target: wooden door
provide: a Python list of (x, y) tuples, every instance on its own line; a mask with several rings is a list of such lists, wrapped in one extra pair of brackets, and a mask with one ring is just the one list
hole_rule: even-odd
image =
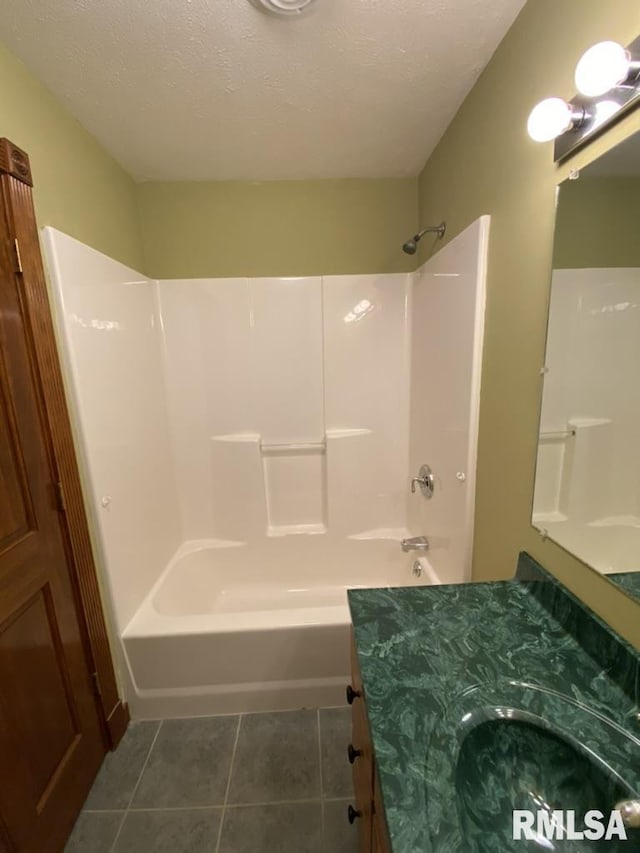
[(63, 517), (56, 498), (56, 476), (53, 449), (21, 277), (16, 274), (6, 208), (0, 211), (0, 848), (15, 853), (59, 853), (105, 754), (105, 738), (86, 654), (78, 595), (70, 568), (71, 553)]

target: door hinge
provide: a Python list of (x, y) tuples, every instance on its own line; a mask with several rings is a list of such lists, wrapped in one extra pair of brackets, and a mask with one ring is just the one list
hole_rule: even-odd
[(16, 270), (14, 270), (18, 273), (23, 273), (23, 269), (19, 242), (17, 238), (14, 238), (14, 247)]
[(91, 672), (91, 679), (94, 691), (97, 697), (102, 697), (102, 692), (100, 684), (99, 677), (97, 671)]
[(63, 485), (61, 481), (54, 482), (54, 487), (56, 507), (59, 512), (66, 513), (67, 508), (64, 489)]

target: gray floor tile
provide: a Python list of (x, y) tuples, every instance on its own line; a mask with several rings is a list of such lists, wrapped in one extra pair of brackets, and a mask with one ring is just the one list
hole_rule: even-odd
[(133, 801), (134, 807), (150, 807), (154, 808), (222, 805), (224, 801), (239, 718), (235, 716), (164, 720)]
[(139, 778), (154, 738), (158, 730), (159, 721), (144, 721), (130, 724), (116, 752), (108, 753), (85, 804), (85, 808), (97, 810), (108, 809), (123, 809), (127, 807)]
[(211, 853), (215, 851), (222, 809), (208, 809), (157, 811), (130, 811), (127, 815), (115, 849), (115, 853)]
[(82, 812), (77, 820), (71, 836), (65, 847), (64, 853), (109, 853), (114, 842), (125, 812)]
[(321, 710), (319, 714), (320, 720), (320, 730), (323, 796), (333, 798), (346, 798), (352, 796), (353, 791), (351, 769), (347, 756), (347, 748), (351, 739), (351, 709), (347, 708)]
[(269, 714), (250, 714), (242, 717), (230, 788), (229, 803), (266, 803), (291, 800), (312, 799), (320, 797), (320, 775), (317, 730), (317, 713), (313, 711), (294, 711)]
[(321, 853), (322, 849), (321, 837), (322, 833), (321, 806), (319, 802), (309, 803), (240, 807), (227, 808), (225, 812), (219, 853)]
[(324, 853), (357, 853), (361, 850), (358, 820), (350, 826), (347, 816), (347, 811), (350, 800), (324, 802), (324, 828), (323, 849)]

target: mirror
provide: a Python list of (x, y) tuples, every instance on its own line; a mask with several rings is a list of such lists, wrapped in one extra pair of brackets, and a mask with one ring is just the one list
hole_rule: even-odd
[(542, 404), (532, 524), (553, 541), (640, 599), (640, 133), (636, 134), (564, 182), (559, 188)]

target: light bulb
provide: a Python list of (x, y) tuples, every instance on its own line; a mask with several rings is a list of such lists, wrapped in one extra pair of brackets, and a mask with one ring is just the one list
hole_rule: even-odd
[(586, 51), (578, 62), (575, 73), (575, 82), (579, 92), (590, 97), (598, 97), (625, 82), (629, 75), (631, 68), (631, 57), (628, 51), (621, 45), (612, 41), (603, 41), (593, 46)]
[(534, 141), (541, 142), (551, 141), (573, 126), (571, 106), (561, 98), (551, 97), (539, 102), (530, 113), (527, 125), (529, 135)]
[(594, 129), (599, 127), (613, 117), (620, 109), (620, 104), (615, 101), (609, 100), (603, 100), (595, 104), (592, 111), (592, 117), (591, 128)]

